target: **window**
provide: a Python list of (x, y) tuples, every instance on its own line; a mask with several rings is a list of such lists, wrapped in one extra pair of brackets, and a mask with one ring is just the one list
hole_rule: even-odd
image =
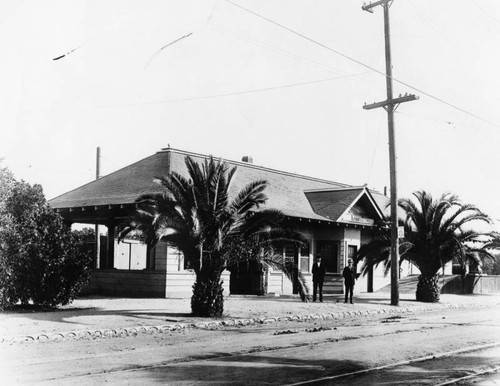
[(147, 245), (135, 240), (125, 240), (119, 243), (115, 242), (115, 255), (114, 268), (118, 269), (133, 270), (141, 270), (146, 269), (147, 259)]
[(294, 263), (295, 249), (293, 246), (286, 246), (285, 249), (285, 263), (289, 263), (293, 264)]
[(306, 242), (304, 246), (301, 247), (300, 252), (300, 271), (303, 272), (309, 272), (309, 266), (310, 250), (310, 246), (309, 242)]
[(348, 258), (353, 260), (353, 262), (355, 258), (357, 253), (358, 247), (356, 246), (349, 245), (348, 248)]
[(282, 244), (278, 244), (274, 246), (273, 245), (274, 253), (278, 256), (283, 256), (283, 252), (284, 248)]

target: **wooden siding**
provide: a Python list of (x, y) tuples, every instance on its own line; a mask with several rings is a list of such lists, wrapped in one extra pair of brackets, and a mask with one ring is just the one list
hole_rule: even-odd
[(449, 280), (441, 289), (441, 293), (446, 294), (496, 294), (500, 293), (500, 275), (483, 276), (467, 275), (464, 283), (463, 279), (457, 274), (453, 279)]
[(180, 272), (185, 271), (184, 268), (184, 261), (182, 254), (175, 248), (171, 246), (168, 246), (168, 248), (166, 256), (166, 270), (168, 273), (175, 272)]
[(194, 272), (188, 271), (184, 271), (180, 272), (167, 272), (166, 278), (167, 282), (166, 293), (166, 297), (182, 298), (189, 297), (192, 293), (192, 287), (195, 281), (195, 276)]
[(139, 271), (137, 270), (93, 270), (91, 274), (90, 282), (82, 291), (83, 294), (98, 294), (114, 296), (147, 297), (156, 297), (160, 298), (165, 297), (166, 278), (164, 273), (148, 270)]
[(283, 281), (284, 277), (283, 273), (278, 271), (279, 272), (269, 272), (268, 281), (268, 293), (280, 295), (283, 294)]

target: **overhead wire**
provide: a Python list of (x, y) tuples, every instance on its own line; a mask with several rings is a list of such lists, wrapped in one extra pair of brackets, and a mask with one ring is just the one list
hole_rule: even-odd
[[(230, 0), (224, 0), (226, 2), (276, 26), (304, 39), (310, 42), (334, 53), (344, 58), (381, 75), (387, 77), (386, 73), (341, 52), (293, 29), (277, 22), (252, 10)], [(444, 100), (412, 85), (396, 78), (390, 77), (393, 81), (410, 88), (426, 96), (450, 107), (472, 117), (490, 125), (500, 128), (500, 125), (490, 121), (451, 103)]]
[(420, 20), (435, 32), (438, 34), (439, 38), (441, 38), (449, 42), (449, 39), (445, 36), (442, 33), (433, 23), (431, 23), (429, 19), (423, 15), (420, 11), (411, 0), (407, 3), (413, 8), (415, 13)]
[[(247, 90), (216, 94), (191, 97), (169, 99), (165, 100), (146, 102), (123, 104), (93, 106), (78, 108), (78, 110), (105, 109), (119, 108), (134, 107), (138, 107), (146, 105), (158, 105), (172, 103), (177, 103), (201, 100), (213, 99), (233, 96), (257, 93), (282, 89), (298, 87), (308, 85), (324, 83), (337, 80), (357, 77), (366, 75), (366, 71), (362, 73), (342, 75), (335, 77), (321, 79), (287, 84), (283, 85), (260, 88)], [(59, 110), (75, 110), (75, 108), (59, 108)]]
[[(347, 72), (333, 67), (327, 64), (322, 63), (318, 61), (314, 60), (284, 49), (271, 45), (259, 40), (253, 38), (249, 36), (221, 26), (212, 24), (212, 28), (216, 31), (219, 30), (226, 34), (230, 33), (236, 39), (242, 39), (261, 48), (266, 49), (270, 51), (287, 57), (307, 64), (320, 69), (326, 71), (333, 73), (337, 73), (348, 74)], [(366, 72), (367, 74), (372, 72)]]
[(482, 14), (494, 22), (500, 25), (500, 21), (494, 17), (482, 7), (474, 0), (469, 0), (474, 6), (480, 10)]
[(144, 68), (146, 69), (157, 55), (158, 55), (166, 48), (186, 38), (190, 37), (193, 33), (194, 32), (191, 32), (174, 40), (164, 45), (153, 54), (146, 64)]
[(462, 122), (458, 122), (454, 120), (449, 120), (442, 118), (440, 118), (430, 117), (419, 114), (410, 113), (398, 110), (397, 111), (396, 109), (395, 114), (413, 117), (429, 121), (438, 122), (449, 126), (453, 128), (461, 127), (466, 128), (478, 129), (478, 126), (476, 125), (467, 124)]

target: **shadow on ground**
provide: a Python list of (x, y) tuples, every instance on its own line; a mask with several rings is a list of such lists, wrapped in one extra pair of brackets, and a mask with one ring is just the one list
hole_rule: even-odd
[(281, 385), (310, 379), (362, 370), (365, 366), (354, 361), (337, 359), (327, 360), (299, 360), (291, 358), (256, 355), (244, 355), (242, 356), (232, 356), (224, 358), (204, 359), (199, 361), (174, 364), (143, 370), (134, 375), (134, 381), (139, 380), (149, 383), (168, 384), (187, 384), (198, 383), (202, 384), (261, 385), (277, 384)]
[[(170, 384), (191, 384), (272, 385), (290, 384), (315, 379), (319, 381), (313, 384), (330, 385), (383, 385), (392, 384), (431, 385), (470, 374), (472, 369), (490, 368), (498, 364), (500, 360), (472, 355), (434, 359), (390, 368), (337, 378), (336, 376), (360, 371), (376, 366), (368, 362), (337, 359), (326, 360), (322, 359), (297, 359), (280, 356), (244, 355), (223, 358), (203, 359), (193, 362), (178, 363), (138, 370), (130, 374), (133, 380), (147, 383)], [(113, 375), (113, 381), (118, 380)]]

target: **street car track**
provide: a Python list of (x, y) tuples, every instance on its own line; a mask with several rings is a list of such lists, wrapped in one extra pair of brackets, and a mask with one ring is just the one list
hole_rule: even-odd
[(500, 366), (497, 366), (497, 367), (479, 372), (466, 376), (458, 378), (436, 385), (434, 386), (444, 386), (453, 385), (463, 381), (472, 380), (479, 377), (483, 375), (492, 374), (500, 371)]
[[(23, 374), (23, 369), (28, 363), (34, 374), (42, 374), (47, 368), (68, 369), (76, 360), (80, 365), (73, 370), (50, 371), (39, 377), (28, 375), (16, 379), (20, 381), (50, 384), (55, 381), (65, 384), (83, 385), (93, 381), (117, 383), (154, 378), (160, 380), (174, 382), (184, 378), (192, 383), (211, 382), (217, 384), (223, 380), (231, 379), (236, 383), (247, 375), (257, 383), (269, 383), (283, 384), (301, 380), (298, 384), (331, 383), (330, 379), (339, 379), (335, 383), (349, 384), (349, 382), (374, 377), (384, 377), (386, 373), (395, 372), (406, 377), (405, 363), (411, 363), (444, 357), (441, 361), (453, 361), (453, 354), (463, 353), (462, 358), (467, 358), (467, 352), (484, 349), (497, 351), (500, 341), (489, 339), (476, 340), (464, 332), (469, 330), (471, 325), (487, 326), (491, 329), (490, 338), (496, 334), (500, 326), (495, 320), (485, 319), (483, 314), (473, 313), (472, 323), (460, 313), (444, 316), (440, 314), (417, 322), (415, 318), (388, 316), (360, 321), (355, 327), (346, 323), (341, 325), (327, 321), (310, 321), (303, 324), (292, 323), (226, 328), (214, 331), (205, 337), (205, 332), (192, 331), (196, 338), (186, 340), (191, 334), (184, 336), (182, 331), (167, 337), (168, 344), (163, 344), (154, 336), (136, 336), (141, 345), (134, 343), (134, 337), (119, 339), (107, 339), (101, 342), (107, 346), (96, 355), (111, 359), (102, 363), (92, 354), (96, 341), (80, 341), (81, 348), (69, 357), (49, 355), (46, 360), (36, 356), (22, 363), (11, 361), (4, 369), (11, 370), (11, 374)], [(399, 363), (400, 358), (412, 358), (406, 350), (400, 355), (388, 355), (386, 360), (367, 362), (357, 360), (357, 346), (378, 348), (377, 338), (380, 342), (388, 341), (385, 337), (397, 334), (397, 340), (404, 343), (413, 332), (418, 334), (412, 338), (428, 344), (427, 348), (413, 353), (415, 359)], [(339, 360), (332, 360), (335, 347), (351, 347), (350, 353)], [(470, 374), (470, 370), (435, 379), (435, 383)], [(58, 353), (61, 342), (47, 343), (48, 354)], [(180, 353), (173, 353), (177, 341), (191, 345)], [(273, 365), (286, 371), (278, 379), (270, 369)], [(32, 348), (44, 352), (45, 343), (36, 346), (26, 345), (25, 349)], [(300, 358), (295, 351), (314, 354), (307, 359)], [(144, 350), (152, 344), (159, 344), (159, 351)], [(191, 374), (191, 369), (209, 369), (205, 375), (203, 370), (197, 375)], [(332, 351), (320, 360), (314, 352), (323, 353), (328, 350)], [(448, 339), (448, 344), (432, 344), (441, 338)], [(212, 370), (221, 368), (228, 371), (227, 376)], [(238, 339), (240, 345), (232, 347), (231, 339)], [(211, 349), (220, 340), (223, 345), (216, 350)], [(426, 364), (412, 366), (419, 367), (440, 362), (431, 360)], [(459, 335), (465, 338), (457, 340), (448, 338)], [(256, 376), (251, 376), (253, 367), (264, 371), (253, 372)], [(367, 367), (385, 363), (393, 363), (380, 367)], [(164, 353), (163, 360), (158, 360), (158, 353)], [(223, 339), (227, 331), (231, 340)], [(200, 339), (206, 343), (198, 347)], [(367, 343), (354, 343), (366, 339)], [(500, 364), (495, 360), (491, 367)], [(427, 355), (436, 352), (440, 354)]]
[[(420, 362), (462, 354), (500, 346), (500, 342), (496, 342), (494, 343), (486, 344), (469, 347), (463, 349), (459, 349), (421, 357), (409, 360), (376, 367), (330, 376), (322, 377), (310, 380), (289, 384), (286, 386), (310, 385), (343, 378), (351, 376), (363, 375), (372, 372), (388, 369)], [(437, 386), (453, 385), (461, 381), (475, 378), (480, 375), (484, 375), (489, 373), (493, 373), (500, 370), (500, 366), (494, 368), (472, 374), (464, 377), (456, 378), (446, 382), (438, 384)]]
[[(175, 364), (184, 364), (209, 361), (220, 359), (225, 360), (265, 352), (275, 352), (284, 351), (310, 345), (306, 344), (294, 345), (282, 347), (269, 347), (263, 350), (257, 348), (253, 348), (232, 354), (218, 354), (189, 357), (170, 361), (167, 363), (160, 363), (148, 366), (137, 366), (125, 368), (110, 369), (103, 372), (92, 372), (51, 379), (47, 379), (47, 381), (64, 380), (75, 379), (90, 376), (98, 376), (104, 374), (115, 374), (165, 368)], [(299, 385), (310, 385), (318, 383), (323, 383), (327, 381), (345, 378), (352, 376), (356, 376), (415, 363), (467, 353), (500, 346), (500, 341), (495, 343), (483, 344), (460, 349), (453, 350), (425, 356), (405, 361), (398, 362), (386, 365), (374, 367), (366, 369), (313, 379), (301, 382), (288, 384), (288, 386)], [(460, 381), (462, 378), (458, 378), (449, 383), (445, 383), (441, 385), (450, 385)], [(487, 372), (471, 374), (471, 378), (482, 374), (486, 374)], [(363, 336), (356, 339), (363, 339), (372, 337), (374, 336)], [(332, 343), (332, 341), (326, 341), (325, 344)], [(381, 337), (387, 334), (375, 335)]]

